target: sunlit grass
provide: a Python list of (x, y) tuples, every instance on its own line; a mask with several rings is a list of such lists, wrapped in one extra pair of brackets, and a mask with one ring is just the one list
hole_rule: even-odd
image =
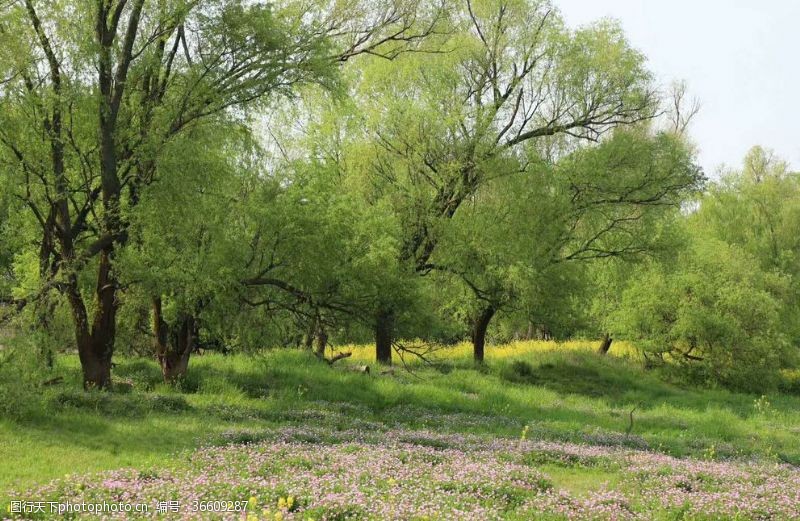
[[(521, 358), (544, 353), (572, 352), (585, 353), (597, 352), (600, 341), (581, 340), (559, 341), (531, 340), (525, 340), (497, 345), (490, 345), (486, 347), (485, 357), (487, 361), (493, 360), (502, 361), (514, 358)], [(468, 342), (463, 342), (453, 345), (427, 345), (419, 341), (407, 343), (410, 347), (421, 350), (426, 350), (426, 358), (436, 361), (462, 362), (472, 360), (473, 354), (472, 344)], [(335, 347), (337, 352), (352, 352), (351, 359), (363, 363), (373, 362), (375, 358), (375, 349), (374, 345), (347, 344)], [(639, 360), (640, 355), (636, 348), (628, 341), (614, 341), (608, 354), (615, 357)], [(408, 363), (420, 363), (420, 359), (411, 355), (406, 358)]]
[[(60, 356), (56, 372), (65, 381), (41, 389), (43, 407), (33, 415), (0, 419), (0, 507), (10, 490), (74, 473), (129, 466), (135, 468), (169, 465), (174, 454), (220, 440), (245, 441), (284, 426), (312, 426), (332, 433), (344, 429), (428, 429), (440, 433), (471, 433), (487, 437), (517, 438), (527, 424), (530, 438), (597, 444), (645, 443), (653, 450), (677, 456), (760, 457), (800, 464), (800, 397), (780, 393), (763, 400), (757, 396), (726, 391), (684, 387), (667, 382), (659, 372), (644, 370), (642, 364), (625, 352), (631, 347), (616, 341), (609, 357), (596, 354), (597, 342), (524, 342), (487, 348), (485, 367), (474, 367), (469, 343), (448, 347), (432, 355), (442, 362), (431, 367), (416, 361), (410, 373), (399, 364), (387, 375), (374, 366), (373, 346), (343, 346), (337, 349), (352, 350), (354, 355), (331, 366), (320, 362), (309, 351), (278, 349), (251, 356), (209, 353), (192, 358), (189, 376), (177, 390), (163, 385), (158, 365), (152, 360), (117, 357), (114, 378), (132, 384), (130, 393), (84, 393), (80, 388), (80, 370), (76, 355)], [(556, 471), (554, 478), (560, 486), (580, 494), (589, 489), (594, 478)], [(365, 363), (373, 370), (368, 374), (352, 370)], [(516, 373), (518, 365), (531, 367), (528, 374)], [(630, 438), (630, 411), (636, 409)], [(614, 476), (594, 476), (609, 481)]]

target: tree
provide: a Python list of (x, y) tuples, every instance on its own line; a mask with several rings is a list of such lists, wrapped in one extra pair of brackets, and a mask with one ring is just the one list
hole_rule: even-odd
[(476, 362), (483, 362), (486, 330), (495, 313), (524, 303), (525, 298), (543, 298), (539, 289), (549, 276), (565, 281), (569, 274), (559, 265), (605, 258), (633, 258), (652, 251), (657, 245), (659, 221), (665, 213), (674, 211), (702, 180), (699, 169), (692, 163), (692, 155), (680, 138), (670, 133), (649, 133), (646, 129), (618, 130), (596, 147), (582, 148), (552, 164), (533, 159), (527, 162), (527, 172), (517, 176), (503, 176), (484, 185), (448, 229), (450, 237), (443, 234), (442, 246), (432, 258), (434, 268), (458, 275), (472, 291), (477, 305), (471, 334)]
[[(537, 143), (543, 150), (558, 143), (563, 151), (596, 140), (613, 128), (650, 119), (657, 114), (657, 96), (642, 56), (628, 45), (619, 27), (607, 21), (575, 31), (565, 29), (556, 11), (547, 1), (468, 1), (454, 8), (454, 33), (441, 44), (448, 52), (408, 55), (391, 62), (363, 61), (363, 81), (354, 95), (364, 111), (365, 139), (372, 147), (352, 147), (363, 156), (350, 174), (362, 177), (368, 201), (389, 201), (403, 228), (399, 261), (410, 274), (424, 275), (432, 271), (431, 259), (439, 243), (438, 232), (494, 173), (496, 165), (516, 164), (520, 173), (525, 172), (526, 149)], [(379, 362), (390, 363), (395, 317), (399, 310), (389, 298), (374, 310), (376, 357)]]
[(790, 172), (787, 163), (768, 150), (755, 146), (745, 157), (741, 170), (732, 170), (725, 172), (721, 180), (710, 187), (709, 193), (700, 201), (700, 205), (692, 220), (693, 232), (700, 237), (717, 239), (741, 249), (758, 261), (761, 270), (784, 274), (791, 282), (783, 307), (782, 329), (795, 344), (800, 338), (800, 239), (796, 231), (800, 226), (800, 177)]
[(738, 248), (716, 240), (697, 239), (669, 265), (653, 263), (636, 276), (624, 294), (616, 319), (618, 331), (636, 344), (650, 361), (670, 361), (684, 367), (689, 378), (708, 385), (720, 384), (745, 391), (763, 392), (775, 387), (780, 367), (789, 345), (780, 327), (781, 299), (787, 288), (787, 279), (777, 274), (762, 271), (755, 259)]
[(236, 309), (236, 288), (242, 275), (241, 244), (247, 240), (246, 232), (240, 224), (242, 217), (250, 208), (252, 188), (261, 183), (275, 185), (273, 180), (259, 181), (263, 171), (258, 163), (262, 156), (247, 128), (237, 122), (215, 121), (211, 124), (196, 126), (168, 144), (158, 165), (160, 176), (158, 183), (142, 186), (139, 203), (128, 211), (129, 238), (125, 249), (119, 253), (116, 264), (122, 286), (127, 288), (124, 305), (142, 309), (145, 315), (150, 314), (153, 350), (166, 382), (176, 382), (185, 376), (191, 354), (200, 348), (202, 329), (208, 341), (212, 331), (218, 331), (215, 321), (219, 306)]
[[(435, 28), (438, 9), (391, 1), (368, 6), (352, 1), (329, 8), (324, 4), (288, 3), (277, 9), (263, 3), (237, 0), (191, 1), (98, 0), (77, 2), (68, 9), (27, 0), (4, 5), (2, 13), (13, 53), (4, 57), (8, 80), (3, 85), (4, 130), (0, 140), (17, 161), (8, 172), (21, 180), (19, 195), (40, 225), (40, 263), (43, 294), (54, 288), (66, 295), (72, 312), (77, 345), (86, 387), (108, 388), (119, 304), (119, 276), (114, 267), (114, 256), (127, 245), (129, 234), (128, 210), (139, 203), (143, 189), (159, 176), (158, 163), (165, 146), (191, 128), (221, 114), (243, 117), (240, 109), (291, 91), (294, 86), (307, 83), (332, 84), (336, 65), (364, 53), (393, 58)], [(88, 269), (96, 270), (93, 304), (88, 307), (79, 276)]]
[(787, 164), (768, 151), (756, 146), (748, 154), (740, 171), (729, 170), (691, 205), (687, 206), (671, 231), (674, 237), (667, 255), (656, 256), (623, 277), (611, 277), (613, 286), (624, 288), (621, 299), (611, 305), (606, 326), (636, 343), (649, 363), (671, 362), (682, 368), (684, 376), (701, 383), (761, 392), (774, 388), (781, 368), (797, 366), (797, 351), (790, 348), (797, 340), (797, 240), (794, 231), (798, 225), (798, 184), (796, 175), (790, 173)]

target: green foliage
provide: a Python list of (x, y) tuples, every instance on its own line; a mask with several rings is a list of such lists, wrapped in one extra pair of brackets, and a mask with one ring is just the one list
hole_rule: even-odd
[(673, 271), (655, 264), (643, 269), (640, 277), (625, 291), (619, 313), (618, 331), (635, 341), (648, 355), (664, 359), (665, 355), (686, 368), (688, 376), (696, 381), (712, 384), (718, 383), (750, 391), (772, 390), (778, 382), (778, 370), (786, 359), (789, 345), (780, 328), (781, 293), (785, 291), (787, 281), (778, 275), (762, 273), (754, 259), (733, 247), (717, 241), (699, 241), (678, 257)]
[[(367, 341), (379, 316), (391, 316), (391, 338), (416, 338), (422, 343), (455, 342), (484, 331), (495, 341), (539, 334), (560, 336), (613, 334), (636, 340), (651, 363), (668, 362), (693, 381), (753, 390), (772, 388), (800, 363), (800, 257), (796, 231), (800, 225), (800, 184), (785, 162), (759, 146), (748, 153), (741, 171), (730, 171), (698, 197), (705, 181), (683, 127), (664, 130), (658, 117), (665, 107), (643, 55), (631, 46), (618, 23), (604, 20), (571, 30), (549, 0), (479, 0), (459, 4), (402, 0), (270, 3), (229, 0), (117, 3), (120, 24), (98, 40), (98, 3), (9, 4), (0, 10), (0, 22), (9, 37), (0, 57), (0, 192), (0, 321), (13, 314), (13, 326), (30, 335), (40, 356), (74, 348), (150, 356), (155, 346), (176, 345), (183, 324), (195, 347), (256, 353), (269, 347)], [(180, 383), (184, 390), (222, 392), (218, 378), (206, 383), (189, 376)], [(137, 38), (125, 48), (123, 26)]]
[(699, 210), (691, 220), (694, 232), (699, 236), (716, 238), (744, 251), (756, 261), (761, 270), (780, 274), (786, 277), (788, 285), (782, 296), (781, 329), (795, 345), (800, 338), (800, 249), (796, 231), (800, 225), (800, 176), (788, 172), (788, 165), (772, 152), (755, 146), (745, 157), (741, 171), (728, 171), (719, 183), (713, 185), (707, 196), (702, 199)]
[(620, 299), (608, 299), (597, 309), (606, 311), (606, 326), (635, 341), (653, 363), (671, 362), (685, 378), (710, 385), (724, 385), (756, 392), (788, 385), (780, 370), (798, 367), (797, 261), (798, 252), (795, 231), (797, 224), (798, 185), (796, 176), (789, 173), (786, 164), (764, 149), (756, 147), (745, 157), (743, 170), (727, 172), (698, 202), (696, 207), (671, 227), (671, 246), (631, 276), (621, 277), (609, 269), (604, 276), (608, 286), (623, 294)]
[(41, 384), (48, 379), (49, 372), (43, 368), (43, 361), (32, 343), (19, 341), (12, 338), (4, 338), (0, 335), (0, 416), (14, 420), (27, 417), (41, 410)]
[[(142, 469), (202, 444), (244, 443), (269, 439), (275, 426), (318, 426), (319, 432), (297, 432), (298, 440), (333, 442), (352, 428), (381, 434), (398, 427), (632, 447), (714, 460), (743, 455), (799, 463), (797, 428), (800, 387), (800, 177), (766, 148), (751, 149), (741, 167), (706, 185), (680, 115), (670, 131), (658, 126), (665, 105), (643, 55), (631, 46), (618, 23), (606, 20), (569, 30), (549, 0), (415, 1), (411, 0), (259, 1), (110, 0), (102, 2), (5, 2), (0, 11), (0, 328), (0, 497), (12, 480), (27, 483), (79, 470), (132, 466)], [(377, 327), (393, 340), (427, 347), (482, 336), (489, 323), (493, 342), (537, 334), (630, 340), (643, 353), (639, 359), (560, 351), (493, 360), (477, 368), (470, 358), (408, 362), (412, 371), (363, 372), (352, 357), (329, 364), (290, 346), (317, 344), (318, 356), (330, 345), (369, 341)], [(556, 479), (532, 482), (534, 490), (550, 490), (559, 480), (616, 479), (619, 469), (604, 459), (541, 450), (524, 455), (522, 463), (554, 469)], [(527, 501), (523, 488), (452, 484), (446, 490), (491, 496), (511, 508)], [(192, 370), (164, 384), (170, 361), (162, 347), (191, 347)], [(444, 440), (414, 435), (400, 441), (437, 450), (453, 448)], [(81, 392), (81, 383), (104, 385), (109, 378), (115, 392)], [(345, 507), (315, 514), (346, 518), (364, 513)], [(284, 464), (304, 468), (311, 462), (288, 457)]]

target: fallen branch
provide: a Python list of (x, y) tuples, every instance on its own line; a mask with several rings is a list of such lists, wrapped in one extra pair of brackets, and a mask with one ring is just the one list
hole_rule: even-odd
[(352, 352), (344, 352), (336, 355), (328, 359), (329, 358), (324, 358), (324, 359), (329, 365), (333, 365), (336, 362), (342, 359), (352, 356)]

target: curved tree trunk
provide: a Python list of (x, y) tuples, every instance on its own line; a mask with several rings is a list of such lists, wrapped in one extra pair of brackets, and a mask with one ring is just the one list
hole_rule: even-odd
[(605, 333), (602, 340), (598, 351), (600, 355), (605, 355), (609, 352), (613, 339), (611, 338), (609, 333)]
[(473, 345), (473, 353), (474, 361), (478, 363), (483, 363), (484, 359), (485, 343), (486, 333), (490, 322), (497, 310), (491, 305), (482, 309), (478, 314), (475, 320), (471, 334), (471, 338)]
[(376, 316), (375, 329), (376, 357), (376, 362), (384, 364), (392, 364), (392, 347), (394, 328), (394, 311), (390, 309), (383, 309), (378, 312)]

